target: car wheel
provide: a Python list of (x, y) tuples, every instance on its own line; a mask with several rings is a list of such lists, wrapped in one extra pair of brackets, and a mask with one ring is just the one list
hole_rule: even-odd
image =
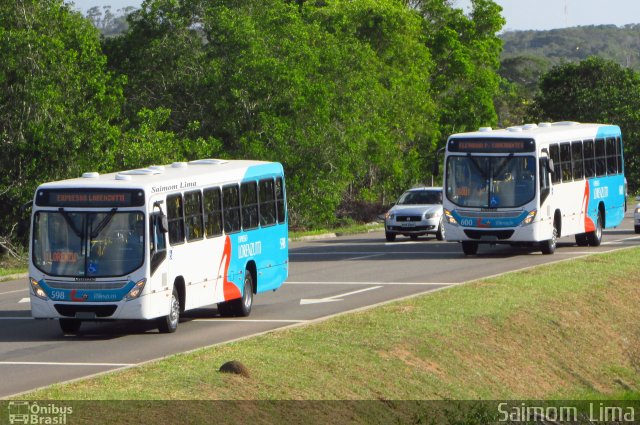
[(385, 236), (387, 241), (390, 242), (394, 242), (396, 238), (396, 234), (385, 232)]
[(438, 229), (436, 235), (437, 240), (439, 241), (443, 241), (445, 238), (445, 231), (444, 226), (442, 218), (439, 223)]
[(640, 226), (636, 226), (638, 225), (634, 226), (634, 230), (636, 234), (640, 234)]

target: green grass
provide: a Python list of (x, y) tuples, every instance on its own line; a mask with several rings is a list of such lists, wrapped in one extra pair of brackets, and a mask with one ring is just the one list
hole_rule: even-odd
[[(640, 398), (640, 311), (637, 307), (640, 302), (640, 249), (630, 249), (531, 269), (480, 281), (368, 310), (336, 317), (318, 323), (274, 332), (254, 338), (178, 355), (140, 367), (64, 385), (57, 385), (22, 396), (27, 399), (118, 400), (366, 400), (491, 399)], [(249, 369), (250, 377), (219, 373), (218, 368), (229, 360), (241, 361)]]
[(16, 258), (8, 256), (0, 256), (0, 281), (5, 277), (10, 276), (16, 274), (25, 273), (27, 270), (27, 265), (26, 253)]

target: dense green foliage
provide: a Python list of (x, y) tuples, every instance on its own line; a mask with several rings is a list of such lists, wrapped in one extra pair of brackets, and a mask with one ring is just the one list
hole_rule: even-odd
[(570, 120), (586, 122), (595, 122), (614, 123), (621, 127), (625, 144), (625, 171), (631, 190), (636, 191), (640, 178), (639, 147), (637, 142), (640, 137), (640, 74), (623, 67), (612, 61), (592, 57), (577, 64), (568, 63), (555, 67), (543, 76), (540, 83), (540, 92), (536, 97), (530, 111), (531, 117), (547, 121)]
[(17, 209), (42, 181), (78, 176), (82, 171), (109, 171), (200, 157), (247, 158), (281, 161), (287, 174), (291, 224), (301, 228), (335, 223), (343, 215), (352, 216), (362, 211), (361, 205), (386, 205), (409, 185), (430, 182), (432, 156), (451, 131), (461, 131), (497, 122), (493, 99), (499, 88), (498, 66), (501, 43), (496, 35), (504, 23), (498, 6), (490, 0), (473, 0), (474, 12), (470, 17), (441, 0), (410, 2), (395, 0), (331, 0), (320, 2), (277, 0), (145, 0), (140, 10), (130, 11), (126, 26), (107, 9), (91, 8), (86, 19), (59, 0), (23, 0), (0, 7), (1, 91), (3, 130), (0, 187), (1, 206), (0, 234), (9, 235), (18, 219)]
[[(281, 161), (287, 174), (291, 225), (308, 228), (334, 224), (342, 218), (369, 218), (409, 185), (431, 182), (431, 162), (449, 134), (488, 126), (521, 124), (523, 118), (613, 122), (622, 126), (627, 142), (627, 171), (635, 178), (640, 167), (633, 159), (636, 149), (637, 75), (612, 63), (589, 60), (575, 69), (527, 54), (523, 47), (501, 59), (502, 41), (497, 35), (505, 22), (493, 0), (473, 0), (470, 16), (443, 0), (327, 0), (313, 3), (302, 0), (145, 0), (139, 10), (127, 9), (126, 23), (108, 9), (91, 8), (86, 18), (60, 0), (21, 0), (0, 4), (0, 99), (1, 119), (0, 237), (14, 236), (20, 205), (29, 200), (40, 182), (77, 176), (84, 171), (103, 172), (202, 157), (245, 158)], [(565, 94), (559, 99), (558, 85), (577, 88)], [(586, 81), (577, 77), (582, 71), (595, 73)], [(588, 35), (589, 26), (574, 32)], [(607, 104), (593, 100), (609, 97)], [(601, 71), (613, 78), (598, 78)]]

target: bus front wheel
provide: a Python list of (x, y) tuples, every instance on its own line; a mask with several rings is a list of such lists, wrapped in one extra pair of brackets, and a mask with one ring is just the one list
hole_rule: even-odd
[(174, 286), (172, 294), (171, 301), (170, 310), (168, 315), (158, 318), (157, 321), (158, 330), (162, 333), (172, 333), (176, 331), (178, 326), (180, 314), (180, 304), (179, 295), (176, 287)]
[(81, 321), (77, 319), (59, 319), (59, 324), (64, 335), (75, 335), (78, 333), (81, 326)]
[(477, 252), (478, 248), (478, 244), (477, 242), (469, 241), (463, 241), (462, 244), (463, 253), (466, 255), (475, 255)]
[(554, 224), (551, 239), (541, 242), (541, 250), (543, 254), (548, 255), (552, 254), (556, 251), (558, 232), (558, 227), (554, 221)]

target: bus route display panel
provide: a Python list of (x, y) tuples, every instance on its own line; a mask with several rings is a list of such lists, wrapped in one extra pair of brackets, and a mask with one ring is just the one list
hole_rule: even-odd
[(454, 138), (449, 140), (448, 147), (448, 152), (473, 153), (522, 153), (535, 151), (535, 143), (533, 139), (503, 138)]
[(145, 201), (144, 192), (139, 189), (86, 189), (79, 188), (75, 189), (38, 189), (35, 201), (37, 206), (60, 207), (73, 207), (94, 208), (98, 207), (103, 208), (134, 207), (143, 206)]

